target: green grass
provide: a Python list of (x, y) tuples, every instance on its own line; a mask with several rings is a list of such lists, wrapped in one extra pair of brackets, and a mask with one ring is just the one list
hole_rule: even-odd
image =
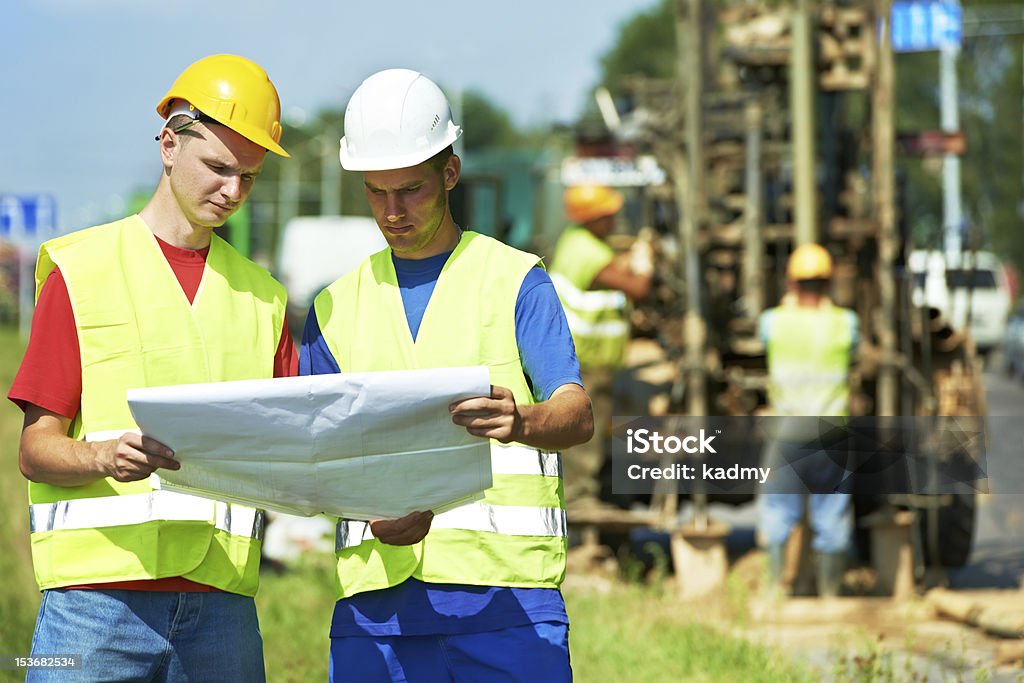
[(264, 574), (256, 600), (264, 646), (267, 680), (276, 683), (304, 683), (308, 681), (326, 681), (328, 677), (329, 629), (334, 599), (334, 555), (316, 555), (307, 559), (280, 575)]
[[(24, 349), (15, 329), (0, 328), (0, 388), (3, 392), (3, 405), (0, 409), (0, 499), (4, 501), (0, 518), (0, 574), (3, 580), (0, 584), (0, 654), (28, 654), (39, 598), (32, 571), (28, 536), (27, 505), (27, 484), (20, 474), (17, 463), (17, 448), (22, 422), (22, 412), (6, 399)], [(8, 671), (0, 671), (0, 680), (23, 680), (24, 676)]]
[(607, 681), (641, 681), (651, 683), (742, 681), (752, 683), (814, 680), (810, 676), (779, 653), (718, 632), (714, 628), (696, 621), (692, 615), (699, 605), (681, 603), (671, 592), (635, 584), (618, 584), (607, 593), (572, 588), (565, 591), (570, 621), (571, 662), (576, 681), (583, 683)]
[[(570, 639), (573, 670), (578, 682), (641, 681), (648, 683), (687, 681), (806, 681), (800, 670), (779, 654), (723, 634), (690, 618), (691, 607), (682, 608), (671, 593), (634, 584), (615, 584), (607, 594), (575, 588), (565, 592), (572, 625)], [(312, 557), (282, 575), (265, 574), (257, 599), (269, 682), (326, 681), (329, 649), (328, 629), (333, 602), (333, 560), (328, 556)], [(28, 654), (39, 597), (32, 574), (27, 525), (27, 486), (17, 467), (17, 446), (22, 420), (21, 412), (6, 400), (0, 414), (0, 494), (4, 503), (0, 523), (0, 616), (0, 654)], [(5, 398), (24, 349), (14, 330), (0, 328), (0, 386)], [(0, 682), (23, 680), (20, 672), (0, 671)]]

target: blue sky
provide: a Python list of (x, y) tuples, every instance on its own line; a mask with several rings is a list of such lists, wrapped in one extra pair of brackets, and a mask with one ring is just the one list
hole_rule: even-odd
[(259, 62), (277, 84), (285, 110), (296, 107), (311, 114), (326, 107), (340, 109), (361, 79), (382, 68), (401, 66), (421, 70), (447, 89), (474, 88), (483, 92), (523, 124), (575, 118), (599, 75), (599, 58), (612, 44), (622, 21), (653, 4), (655, 0), (521, 0), (512, 3), (481, 0), (347, 2), (343, 0), (176, 0), (160, 3), (149, 0), (8, 0), (5, 4), (0, 47), (0, 194), (50, 193), (56, 198), (60, 223), (65, 230), (84, 227), (121, 211), (123, 198), (135, 189), (151, 190), (160, 170), (153, 138), (161, 123), (153, 109), (180, 70), (198, 58), (218, 52), (241, 54)]

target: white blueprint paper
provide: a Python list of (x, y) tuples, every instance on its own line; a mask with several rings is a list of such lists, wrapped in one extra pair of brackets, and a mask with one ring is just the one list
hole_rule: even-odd
[(180, 471), (158, 470), (160, 488), (300, 515), (325, 514), (353, 519), (396, 518), (417, 510), (441, 511), (480, 498), (492, 482), (489, 440), (470, 435), (452, 422), (447, 405), (456, 400), (490, 394), (489, 373), (486, 367), (341, 374), (170, 386), (128, 390), (128, 403), (140, 430), (172, 448), (182, 465)]

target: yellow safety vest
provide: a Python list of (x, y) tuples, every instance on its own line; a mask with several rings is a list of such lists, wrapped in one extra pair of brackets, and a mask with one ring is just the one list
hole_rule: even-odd
[(769, 396), (774, 414), (782, 416), (845, 416), (849, 414), (849, 371), (854, 329), (854, 315), (852, 311), (827, 304), (817, 308), (786, 305), (767, 310), (767, 359), (769, 374)]
[[(283, 287), (260, 267), (238, 254), (231, 246), (213, 234), (202, 282), (191, 306), (149, 228), (138, 215), (67, 235), (42, 244), (36, 268), (37, 294), (54, 266), (62, 271), (73, 310), (82, 359), (82, 403), (69, 431), (74, 439), (103, 440), (137, 428), (126, 403), (127, 388), (273, 377), (273, 360), (283, 327), (286, 296)], [(64, 487), (32, 482), (29, 486), (32, 555), (39, 588), (180, 576), (230, 592), (252, 595), (257, 591), (262, 512), (249, 508), (153, 489), (147, 480), (123, 484), (108, 477), (82, 486)]]
[[(518, 251), (479, 233), (465, 232), (440, 274), (414, 343), (407, 321), (390, 250), (379, 251), (321, 293), (313, 303), (321, 331), (342, 372), (350, 372), (488, 365), (492, 383), (511, 389), (520, 405), (534, 402), (523, 372), (515, 338), (515, 305), (521, 283), (529, 270), (540, 263), (536, 256)], [(394, 586), (411, 577), (433, 583), (556, 588), (565, 575), (566, 527), (559, 454), (522, 445), (491, 442), (493, 486), (485, 492), (485, 499), (436, 515), (426, 539), (412, 546), (388, 546), (373, 538), (365, 522), (340, 520), (337, 532), (338, 598)]]
[(627, 298), (623, 292), (611, 289), (590, 290), (594, 277), (614, 259), (614, 253), (611, 248), (587, 229), (579, 226), (570, 226), (563, 232), (556, 245), (551, 268), (551, 278), (564, 308), (580, 365), (584, 368), (616, 368), (622, 366), (629, 335), (627, 312)]

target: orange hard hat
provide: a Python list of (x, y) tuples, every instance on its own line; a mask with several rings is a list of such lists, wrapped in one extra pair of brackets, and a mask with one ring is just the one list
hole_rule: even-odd
[(832, 276), (832, 258), (827, 250), (818, 244), (802, 244), (794, 250), (789, 259), (787, 269), (787, 278), (797, 281), (802, 280), (827, 279)]
[(578, 185), (567, 188), (564, 194), (564, 200), (565, 212), (569, 219), (577, 223), (586, 223), (599, 218), (616, 214), (623, 207), (624, 199), (622, 194), (606, 186), (594, 185)]

